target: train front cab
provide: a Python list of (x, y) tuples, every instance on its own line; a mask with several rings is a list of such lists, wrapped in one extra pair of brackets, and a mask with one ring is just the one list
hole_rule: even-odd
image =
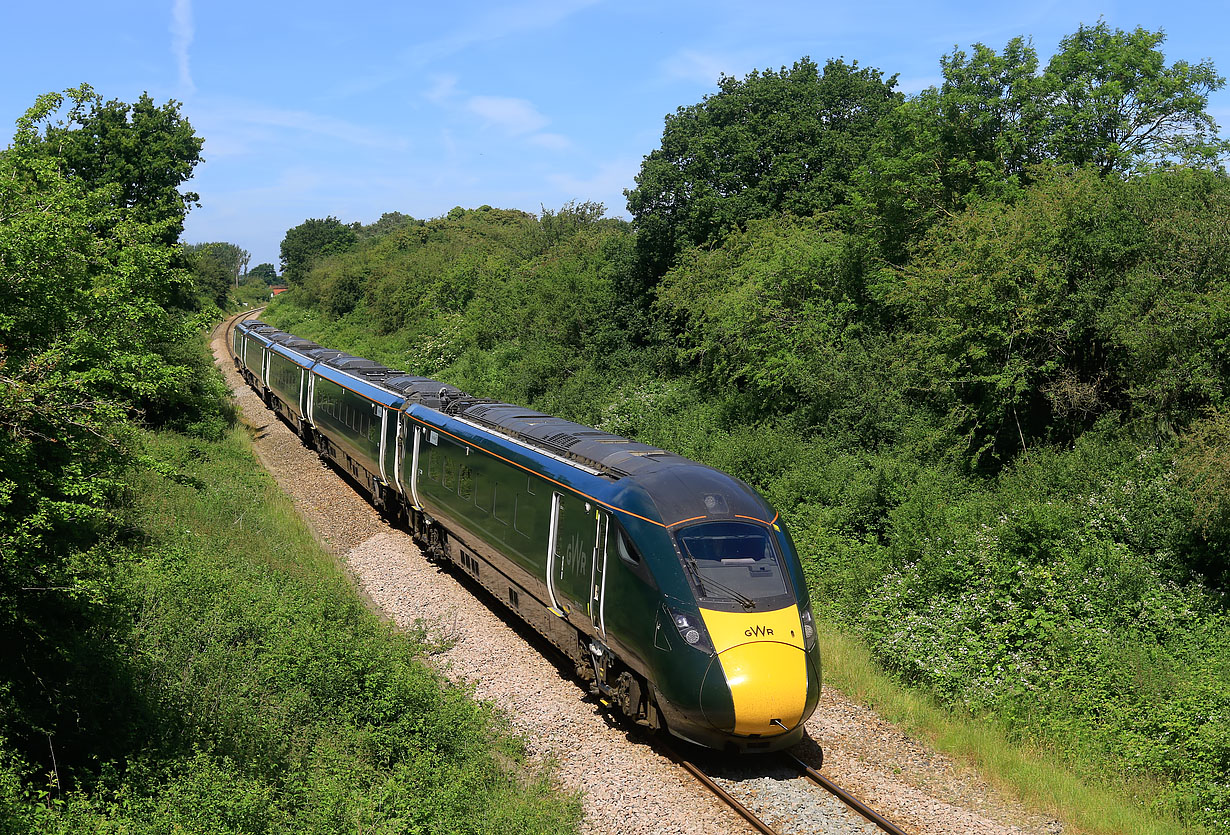
[(821, 673), (815, 627), (791, 541), (779, 524), (739, 519), (711, 519), (675, 529), (672, 535), (692, 591), (691, 600), (683, 595), (667, 600), (659, 614), (655, 641), (661, 665), (659, 707), (672, 734), (708, 747), (746, 752), (774, 752), (799, 741), (820, 697)]

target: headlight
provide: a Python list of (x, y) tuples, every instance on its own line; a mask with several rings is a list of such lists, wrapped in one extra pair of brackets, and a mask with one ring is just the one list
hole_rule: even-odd
[(670, 607), (666, 607), (681, 637), (689, 646), (710, 654), (714, 651), (712, 645), (702, 621), (696, 616)]
[(801, 620), (803, 632), (804, 645), (805, 651), (810, 651), (814, 648), (816, 641), (816, 630), (813, 617), (809, 607), (804, 607), (801, 611)]

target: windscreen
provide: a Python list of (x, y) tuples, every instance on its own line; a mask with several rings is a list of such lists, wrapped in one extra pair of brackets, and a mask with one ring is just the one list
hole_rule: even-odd
[(678, 532), (677, 536), (685, 558), (698, 585), (702, 597), (735, 601), (751, 609), (756, 601), (787, 594), (787, 588), (782, 564), (770, 532), (761, 526), (740, 522), (710, 522), (688, 527)]

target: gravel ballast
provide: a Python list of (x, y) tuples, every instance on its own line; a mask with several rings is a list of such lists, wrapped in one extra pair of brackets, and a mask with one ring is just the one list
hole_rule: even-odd
[[(429, 659), (445, 674), (499, 708), (526, 739), (533, 757), (550, 763), (562, 788), (584, 793), (585, 833), (711, 833), (752, 831), (745, 822), (648, 743), (639, 731), (609, 718), (535, 636), (473, 584), (424, 558), (407, 533), (390, 526), (346, 480), (301, 443), (298, 437), (266, 407), (236, 373), (220, 328), (212, 345), (252, 437), (256, 454), (322, 542), (335, 552), (370, 602), (401, 627), (426, 626), (446, 647)], [(1059, 833), (1061, 828), (995, 796), (983, 781), (827, 687), (804, 741), (793, 752), (813, 765), (819, 762), (817, 743), (824, 748), (823, 772), (908, 832), (956, 834)], [(706, 766), (722, 786), (784, 833), (868, 833), (880, 831), (817, 787), (771, 763), (750, 757)]]

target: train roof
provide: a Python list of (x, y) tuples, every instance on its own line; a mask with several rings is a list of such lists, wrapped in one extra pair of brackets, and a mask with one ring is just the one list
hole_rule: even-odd
[[(415, 403), (510, 437), (524, 445), (585, 466), (614, 479), (630, 477), (648, 490), (666, 517), (683, 519), (746, 514), (748, 519), (763, 513), (768, 507), (755, 491), (730, 490), (737, 478), (677, 454), (605, 431), (517, 405), (475, 397), (452, 385), (390, 368), (372, 360), (324, 348), (311, 341), (286, 334), (291, 338), (277, 343), (296, 350), (323, 365), (405, 399), (405, 403)], [(709, 506), (716, 499), (720, 507)]]
[(735, 477), (677, 454), (588, 426), (511, 404), (486, 401), (469, 403), (459, 409), (447, 408), (447, 413), (515, 440), (531, 448), (586, 467), (596, 475), (602, 475), (617, 481), (627, 480), (641, 488), (656, 507), (660, 517), (673, 526), (684, 522), (743, 519), (772, 523), (773, 511), (757, 493)]
[(455, 413), (459, 416), (509, 435), (533, 447), (537, 447), (617, 477), (632, 475), (673, 464), (694, 463), (680, 455), (588, 426), (511, 404), (483, 400)]

